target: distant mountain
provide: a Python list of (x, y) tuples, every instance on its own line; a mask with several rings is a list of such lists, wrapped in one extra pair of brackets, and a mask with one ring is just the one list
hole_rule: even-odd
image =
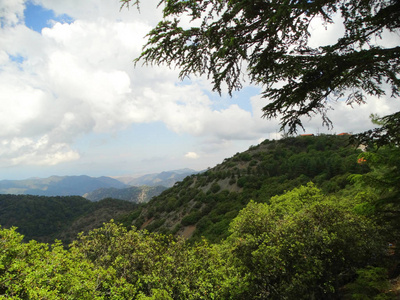
[(119, 177), (114, 178), (125, 184), (133, 186), (159, 186), (172, 187), (176, 182), (181, 181), (186, 177), (200, 172), (192, 169), (185, 168), (185, 169), (166, 171), (159, 173), (148, 174), (138, 177), (131, 176)]
[(53, 176), (46, 178), (34, 178), (23, 180), (4, 180), (0, 181), (0, 194), (27, 194), (45, 196), (64, 196), (79, 195), (81, 196), (100, 188), (124, 188), (128, 186), (118, 180), (105, 176), (96, 178), (83, 175), (81, 176)]
[(83, 196), (87, 199), (93, 201), (99, 201), (106, 198), (110, 198), (124, 200), (131, 202), (138, 203), (145, 203), (149, 201), (152, 197), (157, 196), (167, 189), (167, 187), (161, 186), (154, 186), (156, 187), (148, 186), (141, 186), (139, 187), (133, 186), (121, 189), (117, 188), (102, 188), (86, 194)]

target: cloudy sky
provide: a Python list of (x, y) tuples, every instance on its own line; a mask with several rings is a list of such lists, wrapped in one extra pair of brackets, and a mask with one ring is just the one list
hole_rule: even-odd
[[(134, 66), (133, 61), (139, 54), (145, 41), (143, 36), (161, 19), (161, 10), (156, 8), (158, 0), (142, 1), (140, 14), (135, 8), (120, 10), (119, 0), (0, 0), (0, 179), (23, 179), (36, 176), (67, 175), (114, 176), (150, 173), (185, 168), (200, 170), (212, 167), (238, 152), (243, 151), (265, 139), (279, 138), (279, 121), (261, 119), (261, 109), (267, 101), (259, 96), (260, 88), (246, 85), (243, 90), (230, 97), (213, 93), (207, 78), (192, 78), (183, 82), (178, 80), (178, 70), (161, 67)], [(388, 98), (368, 98), (368, 104), (353, 109), (340, 102), (332, 104), (334, 109), (328, 114), (334, 123), (333, 130), (324, 129), (318, 116), (305, 122), (307, 133), (322, 133), (357, 132), (373, 127), (368, 117), (372, 112), (384, 115), (400, 109), (399, 100)], [(342, 32), (340, 25), (327, 28), (314, 23), (311, 44), (318, 45), (335, 41)], [(387, 44), (399, 45), (400, 40), (398, 34), (386, 37)]]

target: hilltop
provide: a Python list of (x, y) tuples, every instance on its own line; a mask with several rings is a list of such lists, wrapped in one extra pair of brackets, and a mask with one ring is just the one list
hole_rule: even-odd
[(349, 174), (361, 174), (368, 171), (368, 166), (357, 164), (357, 156), (362, 152), (350, 143), (348, 135), (322, 135), (318, 136), (308, 136), (290, 137), (280, 140), (266, 140), (257, 146), (251, 146), (248, 150), (225, 159), (222, 163), (202, 173), (191, 175), (153, 199), (146, 205), (138, 206), (132, 213), (121, 220), (127, 226), (133, 225), (140, 228), (183, 236), (198, 239), (203, 236), (212, 241), (218, 241), (227, 236), (229, 223), (251, 199), (258, 202), (268, 203), (271, 197), (312, 181), (326, 193), (336, 193), (347, 187)]

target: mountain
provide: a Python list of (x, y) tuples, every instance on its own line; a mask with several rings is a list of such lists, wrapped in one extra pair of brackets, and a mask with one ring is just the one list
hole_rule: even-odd
[(220, 164), (202, 173), (191, 175), (142, 206), (138, 206), (131, 214), (123, 219), (124, 224), (129, 227), (133, 225), (139, 228), (145, 228), (150, 231), (155, 231), (199, 239), (203, 236), (212, 242), (217, 242), (227, 237), (229, 224), (246, 205), (251, 200), (268, 203), (270, 198), (312, 181), (327, 194), (342, 191), (349, 183), (348, 178), (350, 174), (361, 174), (368, 171), (368, 167), (357, 163), (357, 157), (362, 151), (351, 144), (348, 136), (321, 135), (319, 136), (308, 136), (290, 137), (279, 140), (267, 140), (256, 146), (252, 146), (246, 151), (226, 159)]
[(93, 201), (99, 201), (106, 198), (110, 198), (123, 200), (136, 203), (145, 203), (149, 201), (152, 197), (157, 196), (162, 192), (167, 189), (167, 187), (161, 186), (141, 186), (139, 187), (134, 186), (120, 189), (116, 188), (102, 188), (86, 194), (83, 196), (87, 199)]
[(124, 188), (128, 186), (123, 183), (110, 177), (105, 177), (105, 176), (96, 178), (83, 175), (81, 176), (53, 176), (46, 178), (34, 178), (23, 180), (4, 180), (0, 181), (0, 194), (27, 194), (45, 196), (59, 196), (82, 195), (93, 191), (100, 188)]
[(138, 177), (129, 176), (121, 177), (114, 178), (118, 180), (125, 184), (133, 186), (159, 186), (172, 187), (176, 182), (181, 181), (186, 177), (200, 172), (191, 169), (185, 168), (185, 169), (166, 171), (159, 173), (148, 174)]
[[(227, 237), (229, 224), (247, 204), (251, 200), (268, 203), (270, 198), (312, 181), (327, 194), (341, 192), (349, 183), (348, 178), (350, 174), (361, 174), (369, 171), (368, 166), (357, 163), (357, 157), (361, 151), (350, 144), (348, 136), (321, 135), (292, 137), (279, 140), (267, 140), (256, 146), (251, 146), (248, 150), (225, 159), (222, 163), (204, 172), (190, 175), (147, 202), (136, 205), (124, 201), (115, 203), (128, 203), (130, 208), (121, 209), (121, 213), (110, 213), (100, 218), (97, 213), (89, 218), (83, 217), (105, 200), (91, 203), (88, 199), (96, 201), (104, 197), (121, 198), (131, 200), (131, 194), (142, 195), (139, 199), (145, 199), (144, 192), (133, 188), (118, 190), (114, 188), (95, 191), (98, 184), (113, 184), (117, 181), (119, 187), (124, 184), (108, 177), (92, 178), (86, 176), (66, 177), (51, 177), (47, 179), (31, 179), (29, 189), (21, 184), (18, 188), (25, 187), (24, 192), (38, 191), (43, 193), (55, 190), (66, 193), (68, 187), (82, 195), (86, 194), (87, 199), (79, 197), (78, 204), (67, 210), (64, 217), (52, 217), (54, 221), (48, 222), (52, 211), (65, 210), (65, 203), (56, 197), (51, 201), (39, 198), (40, 201), (29, 200), (29, 205), (20, 211), (9, 221), (5, 215), (0, 216), (2, 221), (17, 226), (18, 216), (25, 214), (23, 218), (30, 218), (34, 215), (34, 221), (40, 220), (42, 224), (58, 224), (60, 231), (58, 237), (65, 229), (74, 228), (73, 232), (78, 232), (108, 218), (112, 218), (130, 228), (133, 225), (138, 228), (184, 236), (195, 240), (205, 236), (210, 242), (217, 242)], [(171, 178), (171, 173), (179, 174), (173, 171), (157, 174), (146, 178)], [(51, 208), (41, 208), (46, 202)], [(14, 201), (13, 205), (17, 208), (21, 205)], [(4, 181), (0, 183), (0, 188), (4, 188)], [(84, 207), (88, 207), (88, 211), (81, 212)], [(46, 234), (38, 236), (43, 240)], [(112, 212), (113, 207), (109, 205), (108, 209)], [(151, 191), (160, 192), (162, 188)], [(68, 239), (73, 235), (67, 233)], [(88, 186), (93, 190), (88, 192)], [(51, 225), (41, 225), (46, 228)], [(64, 220), (60, 223), (57, 219)], [(49, 233), (51, 237), (56, 236)], [(0, 206), (4, 210), (4, 205)]]

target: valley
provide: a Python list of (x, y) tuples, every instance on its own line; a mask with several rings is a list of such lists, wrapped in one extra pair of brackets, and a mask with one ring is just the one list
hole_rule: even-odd
[[(394, 246), (399, 239), (398, 223), (400, 219), (398, 172), (400, 164), (398, 147), (386, 147), (370, 151), (368, 147), (359, 147), (349, 135), (292, 136), (279, 140), (267, 140), (229, 158), (207, 171), (189, 175), (169, 188), (158, 189), (149, 201), (116, 200), (111, 197), (100, 199), (104, 196), (123, 195), (128, 188), (106, 188), (85, 194), (91, 201), (80, 196), (66, 196), (0, 195), (0, 238), (6, 250), (0, 257), (5, 264), (45, 263), (49, 266), (59, 264), (57, 259), (36, 261), (36, 257), (51, 256), (63, 252), (64, 259), (76, 261), (70, 267), (56, 272), (61, 280), (68, 273), (85, 283), (84, 291), (101, 296), (107, 294), (141, 297), (150, 294), (156, 299), (206, 298), (212, 293), (211, 299), (277, 299), (284, 295), (289, 299), (314, 297), (318, 299), (351, 299), (355, 295), (361, 299), (382, 295), (383, 299), (394, 299), (399, 293), (398, 254)], [(0, 288), (14, 286), (27, 276), (36, 275), (15, 270), (16, 277), (7, 277), (11, 269), (7, 267), (4, 276), (0, 274)], [(62, 286), (69, 291), (75, 287), (73, 281), (65, 280)], [(100, 280), (95, 291), (89, 286), (93, 283), (87, 274)], [(85, 275), (76, 273), (76, 266), (87, 269)], [(43, 253), (33, 257), (29, 256), (36, 251)], [(54, 244), (50, 249), (40, 243)]]

